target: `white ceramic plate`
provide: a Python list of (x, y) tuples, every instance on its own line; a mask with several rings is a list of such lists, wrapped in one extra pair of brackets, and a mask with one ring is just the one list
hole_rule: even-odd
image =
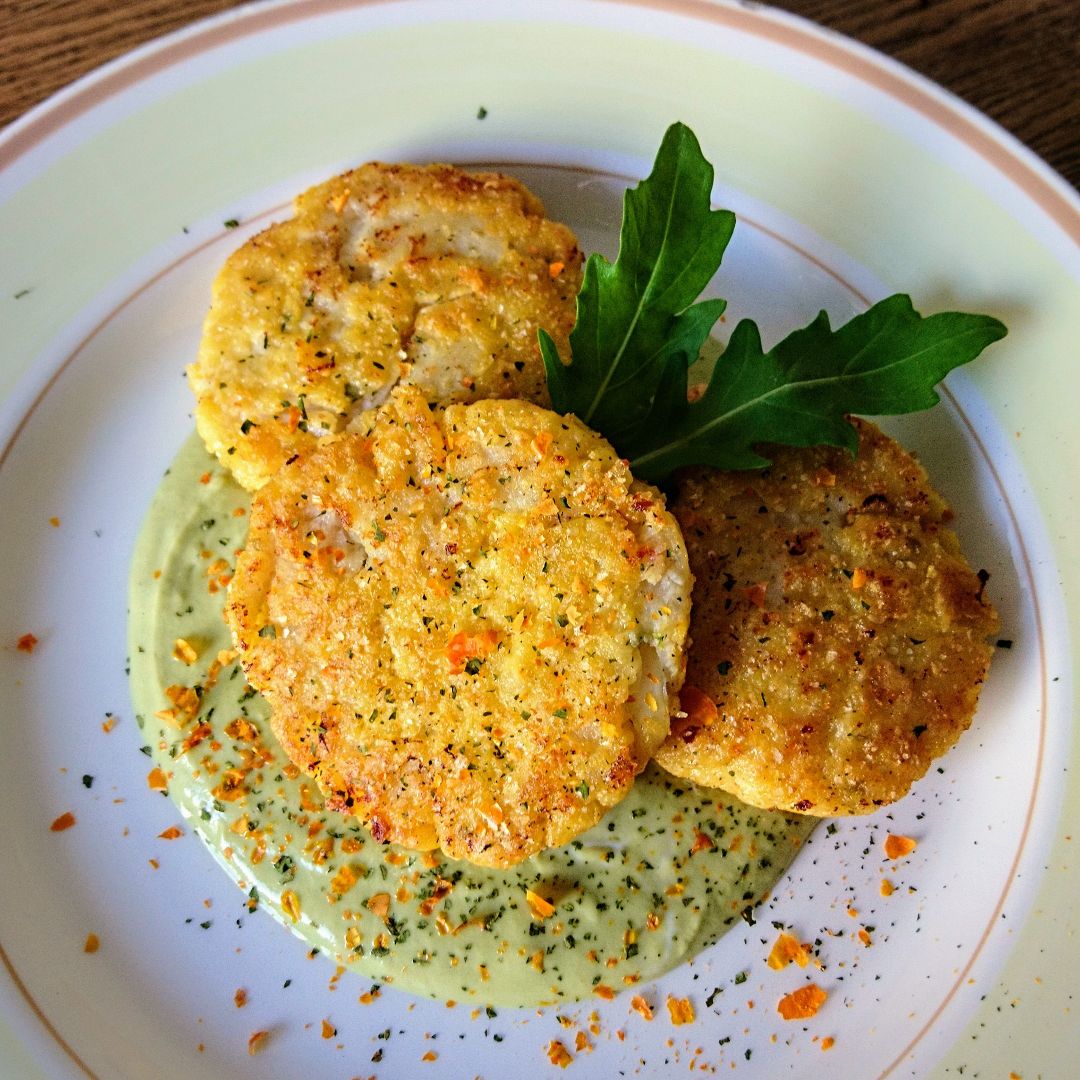
[[(742, 1077), (955, 1075), (1066, 1075), (1080, 1052), (1080, 1027), (1069, 1012), (1080, 952), (1072, 900), (1080, 891), (1074, 843), (1080, 788), (1071, 738), (1079, 597), (1075, 348), (1080, 336), (1077, 199), (1060, 180), (991, 123), (898, 66), (797, 20), (765, 10), (681, 1), (571, 3), (307, 2), (245, 8), (134, 53), (46, 103), (0, 136), (0, 551), (0, 736), (6, 773), (0, 792), (4, 842), (0, 878), (0, 1075), (28, 1077), (510, 1076), (547, 1071), (546, 1045), (561, 1038), (580, 1076), (659, 1075), (674, 1069), (733, 1069)], [(999, 650), (973, 730), (909, 798), (885, 814), (819, 829), (753, 927), (740, 926), (702, 957), (642, 992), (659, 1007), (651, 1024), (628, 1008), (629, 994), (551, 1012), (479, 1014), (386, 991), (370, 1005), (357, 1000), (369, 986), (333, 970), (263, 914), (251, 915), (195, 837), (158, 838), (177, 818), (172, 804), (149, 791), (124, 677), (126, 572), (135, 534), (156, 483), (192, 423), (182, 369), (194, 350), (213, 272), (228, 250), (307, 184), (367, 158), (495, 162), (529, 182), (590, 247), (612, 248), (621, 178), (644, 175), (665, 126), (676, 118), (692, 124), (717, 169), (717, 198), (741, 216), (718, 288), (730, 299), (729, 318), (755, 316), (770, 340), (825, 308), (844, 318), (889, 291), (910, 291), (921, 309), (986, 310), (1006, 320), (1011, 335), (974, 366), (952, 375), (941, 407), (890, 426), (919, 453), (958, 512), (958, 527), (972, 562), (987, 569), (1011, 648)], [(806, 977), (766, 967), (775, 919), (821, 945), (826, 1006), (809, 1022), (783, 1022), (775, 1002)], [(918, 837), (916, 854), (894, 865), (880, 851), (888, 831)], [(669, 992), (694, 1001), (696, 1022), (673, 1028), (662, 1003)], [(261, 1055), (247, 1055), (249, 1034), (272, 1032)], [(70, 810), (77, 825), (51, 833), (50, 822)], [(41, 640), (32, 654), (16, 648), (26, 632)]]

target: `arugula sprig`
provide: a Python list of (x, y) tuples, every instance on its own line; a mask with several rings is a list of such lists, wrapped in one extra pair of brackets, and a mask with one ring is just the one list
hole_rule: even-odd
[(699, 401), (687, 402), (687, 372), (671, 366), (628, 452), (633, 471), (643, 479), (660, 480), (679, 466), (705, 463), (721, 469), (751, 469), (767, 466), (770, 460), (754, 448), (763, 441), (801, 447), (825, 443), (857, 452), (859, 440), (847, 414), (890, 415), (930, 408), (940, 400), (934, 386), (954, 367), (970, 360), (1006, 332), (1002, 325), (988, 316), (943, 313), (924, 318), (914, 310), (909, 296), (898, 294), (881, 301), (834, 331), (824, 311), (808, 326), (793, 333), (765, 353), (756, 324), (747, 319), (738, 323)]
[(721, 298), (694, 303), (717, 270), (735, 225), (735, 215), (727, 210), (712, 210), (709, 202), (714, 174), (690, 128), (677, 122), (667, 130), (649, 178), (625, 193), (618, 259), (613, 265), (597, 252), (588, 258), (577, 300), (577, 319), (569, 338), (573, 363), (564, 367), (550, 336), (541, 329), (540, 340), (551, 396), (558, 412), (571, 412), (612, 441), (632, 432), (644, 419), (671, 363), (684, 356), (696, 357), (727, 303)]
[(681, 465), (705, 464), (724, 469), (753, 469), (769, 465), (761, 443), (801, 446), (829, 444), (857, 452), (858, 440), (847, 414), (899, 414), (932, 407), (939, 399), (934, 387), (951, 369), (972, 360), (1007, 331), (998, 320), (983, 315), (948, 312), (922, 318), (906, 295), (889, 296), (834, 331), (825, 312), (765, 352), (757, 326), (750, 320), (739, 321), (700, 398), (691, 404), (688, 394), (689, 371), (726, 303), (722, 300), (694, 301), (716, 273), (734, 226), (734, 215), (710, 208), (713, 172), (690, 128), (676, 123), (666, 133), (650, 176), (625, 194), (619, 256), (613, 265), (596, 253), (588, 261), (578, 298), (577, 320), (570, 335), (571, 359), (564, 365), (549, 334), (539, 333), (553, 406), (560, 412), (572, 412), (609, 439), (639, 477), (659, 483)]

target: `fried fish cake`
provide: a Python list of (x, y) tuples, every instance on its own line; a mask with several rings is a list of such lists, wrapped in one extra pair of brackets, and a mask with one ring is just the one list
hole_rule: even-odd
[(583, 259), (570, 229), (546, 219), (540, 201), (517, 181), (494, 173), (470, 174), (447, 165), (414, 166), (371, 163), (312, 188), (295, 199), (294, 217), (265, 229), (232, 254), (216, 280), (197, 358), (187, 371), (196, 398), (195, 423), (208, 448), (248, 490), (256, 490), (294, 453), (310, 450), (319, 436), (348, 429), (363, 412), (384, 400), (396, 382), (413, 383), (438, 403), (518, 396), (547, 405), (546, 381), (537, 343), (537, 329), (544, 326), (564, 349), (573, 321)]
[(420, 850), (439, 846), (450, 856), (489, 866), (507, 866), (575, 837), (621, 800), (669, 730), (669, 706), (682, 680), (691, 583), (680, 531), (657, 491), (637, 481), (607, 442), (576, 420), (522, 401), (491, 400), (432, 410), (416, 388), (401, 387), (369, 419), (367, 430), (329, 439), (289, 463), (254, 496), (249, 533), (230, 588), (226, 613), (249, 681), (271, 703), (273, 728), (292, 761), (315, 777), (331, 808), (362, 818), (375, 838)]
[(761, 473), (723, 473), (697, 467), (682, 474), (672, 508), (684, 531), (695, 583), (687, 677), (670, 737), (656, 754), (659, 764), (679, 777), (724, 789), (753, 805), (823, 816), (866, 813), (902, 797), (936, 757), (946, 752), (970, 724), (992, 652), (986, 638), (997, 629), (997, 616), (983, 595), (983, 581), (969, 567), (947, 522), (952, 515), (915, 459), (868, 422), (856, 421), (861, 446), (857, 460), (834, 448), (772, 448), (773, 467)]

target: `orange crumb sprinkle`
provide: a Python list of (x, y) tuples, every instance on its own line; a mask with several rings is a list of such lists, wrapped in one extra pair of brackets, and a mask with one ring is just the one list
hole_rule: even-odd
[(830, 1036), (823, 1039), (821, 1043), (821, 1048), (824, 1052), (830, 1050), (835, 1044), (835, 1039)]
[(864, 568), (859, 567), (854, 569), (851, 580), (851, 585), (853, 589), (858, 590), (863, 588), (867, 581), (867, 574)]
[(765, 608), (768, 582), (758, 582), (753, 585), (740, 590), (750, 603), (759, 609)]
[(548, 1045), (546, 1049), (547, 1055), (549, 1060), (552, 1064), (565, 1069), (573, 1060), (571, 1055), (563, 1043), (557, 1040), (552, 1040)]
[[(193, 688), (174, 683), (165, 689), (165, 694), (175, 707), (174, 712), (183, 720), (191, 719), (198, 713), (201, 701), (199, 694)], [(161, 716), (163, 712), (156, 712), (154, 716)], [(207, 690), (211, 685), (208, 680)]]
[(646, 1021), (651, 1021), (654, 1016), (653, 1010), (645, 998), (639, 995), (635, 995), (631, 1000), (631, 1007), (643, 1017)]
[(184, 835), (182, 829), (178, 826), (173, 825), (166, 829), (162, 832), (158, 834), (158, 837), (165, 840), (171, 840), (176, 839)]
[(26, 633), (19, 638), (16, 646), (18, 650), (26, 653), (31, 654), (39, 643), (39, 639), (32, 633)]
[(548, 900), (531, 890), (526, 889), (525, 894), (531, 913), (534, 918), (542, 920), (547, 918), (554, 914), (556, 908)]
[(859, 940), (865, 947), (869, 947), (873, 944), (869, 932), (864, 928), (860, 928), (857, 935)]
[(599, 997), (605, 1000), (612, 1000), (616, 994), (611, 988), (606, 985), (601, 983), (594, 988), (594, 994)]
[(782, 931), (771, 949), (767, 962), (768, 966), (774, 970), (781, 970), (794, 962), (801, 968), (806, 967), (809, 961), (809, 955), (805, 947), (798, 942), (792, 935)]
[(369, 899), (366, 904), (367, 908), (377, 917), (385, 921), (388, 917), (391, 901), (389, 893), (377, 893)]
[(233, 1000), (236, 1008), (242, 1008), (247, 1004), (248, 998), (246, 989), (242, 988), (239, 988), (235, 991)]
[(879, 890), (882, 897), (889, 897), (894, 893), (895, 887), (892, 882), (887, 879), (882, 879)]
[(57, 832), (64, 831), (72, 827), (76, 824), (76, 819), (73, 813), (69, 812), (64, 813), (55, 819), (50, 826), (50, 831)]
[(538, 459), (542, 459), (547, 453), (550, 448), (552, 441), (552, 435), (548, 432), (541, 432), (536, 435), (531, 442), (531, 446)]
[(172, 654), (173, 658), (187, 665), (193, 664), (198, 657), (198, 652), (188, 641), (182, 638), (177, 638), (174, 643)]
[(109, 734), (116, 726), (119, 722), (119, 718), (113, 715), (108, 715), (101, 725), (102, 731)]
[(475, 634), (468, 634), (462, 631), (455, 634), (450, 640), (446, 648), (446, 655), (450, 665), (451, 674), (459, 674), (465, 670), (467, 661), (475, 659), (483, 660), (498, 646), (499, 636), (495, 630), (486, 630)]
[(98, 936), (91, 932), (86, 937), (83, 949), (84, 953), (92, 954), (97, 952), (100, 946), (100, 942)]
[[(350, 890), (360, 877), (359, 871), (352, 865), (347, 863), (342, 865), (331, 881), (330, 901), (334, 902)], [(389, 906), (390, 898), (388, 894), (382, 894), (387, 896), (387, 909)]]
[(675, 734), (682, 734), (686, 731), (693, 728), (707, 727), (715, 723), (718, 717), (718, 711), (715, 702), (704, 692), (692, 684), (684, 684), (679, 693), (679, 706), (681, 711), (686, 713), (686, 717), (678, 717), (674, 727), (678, 729)]
[(337, 1031), (329, 1021), (324, 1018), (321, 1023), (321, 1035), (323, 1039), (328, 1040), (333, 1038), (337, 1035)]
[(282, 421), (289, 432), (295, 432), (297, 429), (302, 418), (301, 410), (295, 406), (288, 406), (282, 415)]
[(778, 1002), (777, 1011), (786, 1020), (806, 1019), (814, 1016), (827, 999), (827, 993), (815, 984), (808, 984), (786, 995)]
[(281, 896), (281, 903), (283, 909), (293, 922), (298, 921), (301, 911), (300, 900), (296, 893), (292, 890), (284, 890)]
[(52, 527), (57, 528), (59, 527), (61, 522), (59, 517), (54, 516), (49, 518), (49, 523)]
[(436, 1061), (438, 1056), (436, 1052), (429, 1050), (423, 1055), (422, 1060), (428, 1062), (432, 1062)]
[(556, 261), (549, 264), (549, 274), (554, 279), (559, 277), (565, 268), (564, 262), (560, 261)]
[(690, 850), (692, 855), (702, 851), (710, 851), (715, 849), (715, 843), (709, 836), (698, 829), (695, 829), (695, 838)]
[(260, 1052), (265, 1046), (270, 1036), (269, 1031), (261, 1030), (253, 1033), (248, 1040), (248, 1053), (253, 1056)]
[(693, 1022), (695, 1018), (694, 1007), (688, 998), (678, 998), (668, 995), (666, 1003), (673, 1025), (680, 1026)]
[(911, 837), (889, 834), (884, 845), (885, 854), (890, 859), (894, 860), (908, 855), (914, 852), (917, 846), (916, 841)]
[(167, 778), (163, 770), (159, 767), (155, 767), (147, 774), (147, 785), (151, 790), (160, 791), (165, 791), (167, 788)]

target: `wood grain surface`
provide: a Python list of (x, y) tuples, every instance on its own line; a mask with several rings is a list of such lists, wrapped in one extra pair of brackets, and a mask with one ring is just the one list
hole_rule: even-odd
[[(776, 5), (856, 39), (895, 58), (942, 85), (1002, 124), (1074, 185), (1080, 187), (1080, 0), (780, 0)], [(83, 74), (141, 43), (237, 4), (219, 0), (0, 0), (0, 127)]]

